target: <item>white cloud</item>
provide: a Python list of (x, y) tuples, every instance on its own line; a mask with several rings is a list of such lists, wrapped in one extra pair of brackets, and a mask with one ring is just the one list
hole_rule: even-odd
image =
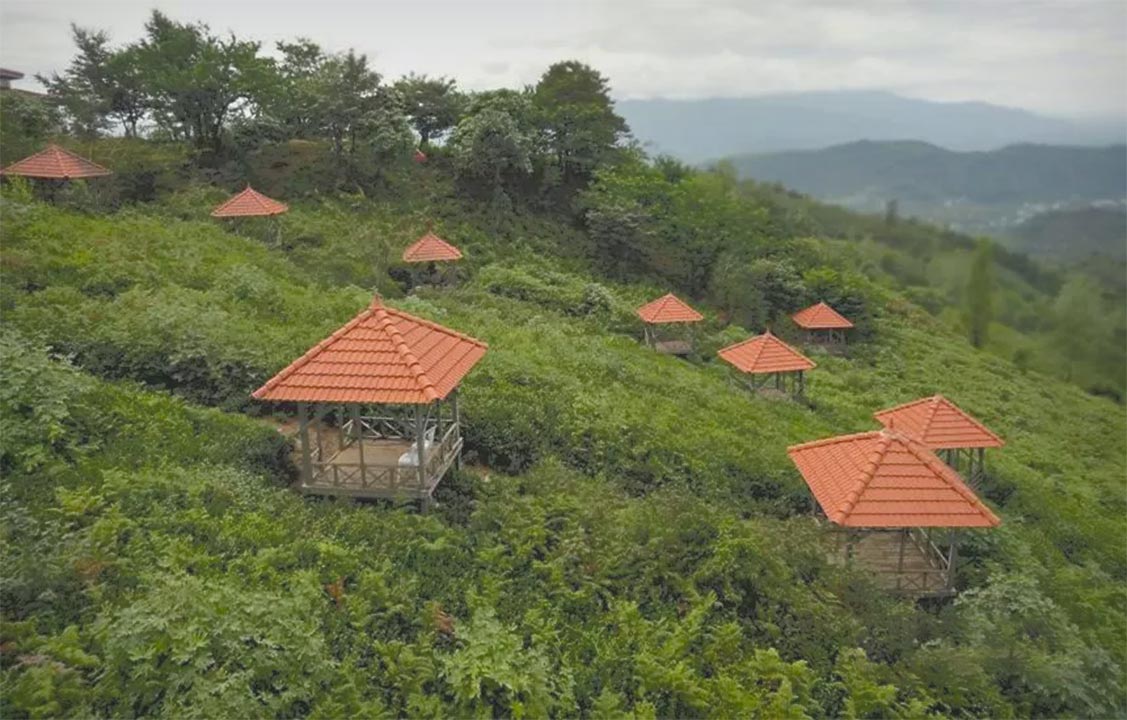
[(412, 71), (452, 76), (474, 89), (533, 82), (552, 61), (574, 57), (590, 62), (610, 78), (617, 97), (680, 97), (741, 96), (790, 91), (871, 88), (942, 100), (980, 100), (1064, 115), (1127, 115), (1127, 4), (1121, 0), (1049, 0), (945, 1), (858, 0), (854, 2), (763, 0), (568, 2), (564, 0), (361, 2), (334, 0), (306, 3), (277, 1), (176, 3), (171, 0), (120, 0), (113, 2), (6, 0), (0, 8), (0, 63), (30, 73), (63, 69), (71, 54), (67, 22), (108, 29), (117, 41), (137, 37), (153, 4), (182, 20), (202, 19), (215, 28), (262, 39), (267, 47), (277, 40), (304, 34), (332, 49), (354, 48), (369, 55), (385, 75), (395, 76)]

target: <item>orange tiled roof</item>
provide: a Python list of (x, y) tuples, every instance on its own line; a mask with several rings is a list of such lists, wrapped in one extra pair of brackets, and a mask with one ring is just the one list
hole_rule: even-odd
[(842, 526), (875, 528), (926, 527), (993, 527), (1000, 524), (999, 518), (984, 505), (956, 472), (943, 463), (930, 449), (908, 435), (888, 430), (883, 430), (831, 438), (790, 447), (788, 453), (830, 521)]
[(425, 404), (446, 397), (487, 351), (487, 344), (452, 330), (383, 305), (378, 298), (364, 311), (280, 372), (252, 394), (259, 400), (332, 403)]
[(670, 293), (637, 309), (636, 313), (644, 322), (652, 324), (681, 323), (697, 322), (703, 320), (703, 316), (698, 312), (671, 293)]
[(406, 249), (402, 257), (405, 262), (414, 263), (441, 261), (452, 261), (461, 259), (463, 255), (459, 249), (431, 232), (427, 233)]
[(874, 413), (874, 417), (884, 426), (915, 436), (932, 449), (974, 448), (1001, 447), (1005, 442), (981, 423), (941, 395), (936, 395)]
[(55, 144), (51, 144), (41, 151), (0, 170), (0, 174), (49, 179), (78, 179), (107, 176), (113, 174), (110, 170), (80, 156)]
[(853, 323), (838, 313), (830, 306), (824, 302), (819, 302), (792, 315), (792, 319), (799, 327), (810, 330), (847, 329), (854, 327)]
[(718, 353), (720, 357), (745, 373), (758, 374), (807, 370), (816, 367), (815, 363), (768, 331), (764, 333), (722, 349)]
[(283, 213), (289, 209), (286, 204), (276, 201), (256, 191), (248, 185), (245, 190), (237, 194), (217, 207), (212, 211), (211, 216), (217, 218), (271, 216)]

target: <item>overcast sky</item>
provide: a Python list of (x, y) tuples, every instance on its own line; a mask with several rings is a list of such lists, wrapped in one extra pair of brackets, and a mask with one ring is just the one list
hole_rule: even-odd
[(780, 92), (835, 89), (882, 89), (934, 100), (979, 100), (1064, 116), (1127, 116), (1127, 0), (740, 0), (657, 2), (650, 0), (593, 1), (401, 0), (394, 2), (323, 0), (181, 0), (0, 0), (0, 65), (31, 74), (63, 69), (73, 53), (68, 27), (71, 23), (108, 30), (116, 43), (136, 39), (151, 8), (158, 7), (180, 21), (203, 20), (215, 29), (258, 39), (271, 51), (276, 40), (305, 35), (330, 50), (356, 49), (369, 55), (376, 69), (391, 79), (410, 71), (455, 77), (464, 88), (478, 89), (531, 83), (554, 60), (576, 58), (589, 62), (610, 78), (616, 98), (747, 96)]

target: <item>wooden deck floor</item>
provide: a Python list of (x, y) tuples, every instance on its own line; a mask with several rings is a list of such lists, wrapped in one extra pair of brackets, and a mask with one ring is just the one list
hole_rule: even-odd
[[(910, 538), (904, 545), (903, 561), (901, 561), (899, 534), (894, 532), (865, 533), (853, 546), (853, 563), (873, 571), (874, 580), (884, 589), (917, 597), (948, 595), (946, 572), (940, 560), (926, 553)], [(845, 562), (844, 547), (839, 545), (833, 556), (836, 562)]]
[[(399, 458), (411, 449), (413, 442), (401, 439), (365, 439), (362, 443), (364, 465), (361, 469), (361, 442), (353, 442), (338, 451), (336, 443), (323, 436), (324, 463), (314, 462), (314, 478), (310, 481), (300, 481), (299, 490), (311, 494), (397, 499), (422, 499), (428, 497), (440, 478), (424, 478), (421, 484), (416, 466), (399, 466)], [(299, 441), (295, 450), (295, 462), (301, 467), (301, 449)]]

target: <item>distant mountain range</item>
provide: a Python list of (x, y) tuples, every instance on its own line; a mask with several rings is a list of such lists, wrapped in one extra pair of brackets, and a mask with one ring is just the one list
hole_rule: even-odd
[(1127, 121), (1089, 122), (1048, 117), (1023, 110), (976, 102), (945, 103), (905, 98), (888, 92), (864, 91), (800, 93), (732, 99), (678, 100), (627, 100), (616, 103), (617, 110), (628, 122), (635, 136), (653, 153), (667, 153), (693, 164), (739, 154), (818, 148), (864, 139), (876, 141), (914, 139), (959, 151), (988, 150), (1016, 143), (1039, 143), (1077, 145), (1103, 145), (1123, 142), (1127, 134)]
[(1127, 147), (1120, 145), (1094, 147), (1015, 145), (988, 152), (954, 152), (921, 141), (880, 142), (860, 141), (821, 149), (737, 156), (730, 159), (742, 177), (781, 184), (817, 198), (864, 212), (884, 212), (888, 201), (896, 200), (899, 212), (969, 232), (1003, 233), (1041, 211), (1089, 205), (1094, 202), (1120, 203), (1127, 194)]

